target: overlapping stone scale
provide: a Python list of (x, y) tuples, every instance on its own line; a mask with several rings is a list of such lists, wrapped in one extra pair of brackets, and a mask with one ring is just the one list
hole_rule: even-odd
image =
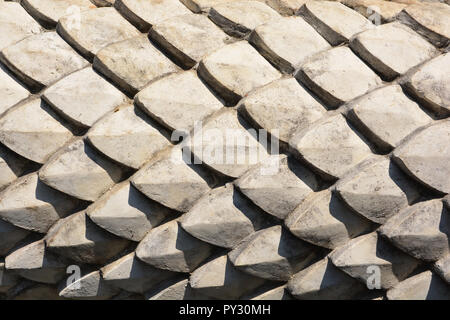
[(447, 255), (436, 262), (433, 267), (434, 271), (448, 284), (450, 284), (450, 255)]
[(22, 86), (11, 77), (4, 68), (0, 67), (0, 93), (2, 97), (0, 104), (0, 115), (6, 111), (17, 103), (28, 97), (30, 93)]
[(17, 227), (10, 223), (0, 219), (0, 256), (4, 256), (8, 254), (14, 246), (27, 237), (31, 232), (21, 228)]
[(395, 20), (397, 16), (408, 4), (404, 3), (400, 3), (392, 1), (376, 0), (340, 0), (340, 2), (356, 11), (367, 18), (373, 23), (377, 25), (382, 23), (389, 22)]
[(437, 275), (430, 271), (426, 271), (409, 278), (399, 283), (386, 292), (387, 298), (390, 300), (450, 300), (450, 287), (442, 281)]
[(101, 276), (100, 271), (94, 271), (84, 275), (80, 278), (73, 282), (68, 283), (67, 285), (62, 287), (59, 291), (59, 296), (66, 298), (74, 299), (89, 300), (107, 300), (120, 293), (120, 289), (116, 287), (107, 284), (105, 280), (103, 280)]
[(31, 162), (15, 153), (10, 150), (4, 146), (0, 144), (0, 190), (4, 188), (28, 170), (31, 166)]

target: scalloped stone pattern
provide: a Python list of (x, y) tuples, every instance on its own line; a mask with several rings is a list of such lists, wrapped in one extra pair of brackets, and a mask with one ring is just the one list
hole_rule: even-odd
[[(196, 300), (200, 299), (297, 300), (450, 300), (450, 2), (435, 3), (421, 0), (62, 0), (0, 0), (0, 300)], [(81, 271), (79, 278), (69, 281), (75, 265)]]

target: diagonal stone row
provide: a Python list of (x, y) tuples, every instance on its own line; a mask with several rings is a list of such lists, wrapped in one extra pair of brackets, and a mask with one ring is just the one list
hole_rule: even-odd
[[(376, 27), (365, 9), (380, 0), (331, 2), (286, 0), (264, 1), (86, 1), (27, 0), (20, 3), (0, 2), (0, 29), (14, 35), (0, 39), (0, 95), (5, 97), (0, 104), (0, 183), (0, 294), (17, 299), (369, 299), (450, 299), (449, 264), (450, 209), (448, 204), (450, 149), (448, 54), (441, 49), (448, 45), (448, 5), (382, 2), (382, 24)], [(260, 138), (268, 133), (281, 147), (282, 155), (263, 145)], [(82, 276), (70, 283), (67, 270), (80, 267)], [(76, 7), (81, 21), (72, 20)], [(371, 271), (380, 276), (373, 284)], [(21, 23), (9, 20), (12, 13)]]

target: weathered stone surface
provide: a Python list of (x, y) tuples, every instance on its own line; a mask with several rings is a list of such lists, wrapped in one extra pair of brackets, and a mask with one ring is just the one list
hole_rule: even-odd
[(264, 0), (265, 4), (266, 3), (281, 14), (284, 15), (291, 15), (295, 14), (298, 10), (306, 1), (307, 0)]
[(44, 33), (31, 36), (20, 41), (2, 50), (0, 57), (0, 61), (4, 63), (15, 75), (33, 91), (38, 91), (65, 76), (88, 65), (88, 62), (80, 56), (55, 32), (44, 32)]
[(195, 290), (189, 285), (189, 280), (184, 278), (178, 277), (172, 280), (165, 281), (156, 287), (151, 290), (145, 295), (148, 300), (209, 300), (212, 299), (199, 293)]
[(171, 272), (154, 268), (144, 263), (137, 259), (135, 253), (133, 252), (107, 265), (101, 269), (102, 277), (106, 284), (120, 288), (127, 291), (139, 293), (144, 293), (164, 280), (174, 276), (175, 274)]
[(290, 147), (317, 170), (321, 174), (327, 179), (340, 178), (347, 171), (371, 155), (370, 149), (359, 136), (347, 123), (345, 118), (342, 115), (338, 114), (325, 118), (309, 128), (297, 132), (290, 140)]
[(377, 25), (383, 22), (393, 21), (396, 17), (407, 5), (407, 4), (392, 1), (378, 0), (341, 0), (340, 2), (351, 8), (367, 18), (373, 23)]
[(368, 161), (357, 168), (350, 174), (336, 184), (336, 190), (340, 197), (345, 201), (347, 205), (366, 218), (376, 223), (383, 224), (391, 217), (397, 214), (400, 210), (418, 199), (420, 195), (416, 188), (398, 167), (385, 158), (380, 158), (373, 161)]
[(240, 191), (266, 212), (280, 219), (284, 219), (291, 212), (311, 193), (318, 188), (318, 182), (315, 176), (308, 170), (300, 165), (296, 160), (282, 156), (274, 156), (251, 169), (234, 182)]
[(398, 22), (384, 24), (358, 34), (350, 41), (350, 46), (354, 51), (386, 80), (390, 81), (398, 76), (403, 74), (413, 67), (430, 59), (438, 53), (437, 49), (419, 35), (409, 28)]
[(448, 211), (444, 210), (443, 203), (440, 199), (436, 199), (418, 203), (404, 209), (385, 223), (378, 231), (398, 247), (409, 254), (421, 260), (432, 261), (436, 261), (450, 253), (449, 248), (450, 222), (450, 216)]
[(91, 126), (106, 113), (112, 110), (117, 106), (125, 101), (125, 95), (123, 94), (100, 76), (89, 67), (72, 74), (59, 81), (47, 89), (43, 94), (43, 98), (48, 104), (65, 118), (79, 127), (86, 128)]
[(167, 19), (153, 26), (149, 34), (150, 37), (170, 54), (171, 58), (184, 68), (188, 69), (192, 67), (206, 55), (218, 49), (226, 44), (231, 39), (221, 29), (205, 16), (192, 14), (188, 14)]
[(430, 41), (430, 42), (439, 47), (444, 47), (449, 44), (450, 32), (450, 8), (447, 4), (441, 3), (428, 3), (414, 4), (404, 8), (402, 12), (398, 15), (399, 20), (408, 25)]
[(129, 241), (117, 237), (105, 231), (92, 222), (83, 210), (66, 218), (53, 230), (51, 236), (47, 237), (45, 241), (47, 246), (52, 252), (71, 259), (78, 262), (93, 264), (104, 264), (111, 258), (115, 256), (123, 250), (129, 243)]
[(39, 240), (23, 247), (13, 252), (5, 258), (5, 265), (6, 269), (16, 271), (21, 277), (42, 283), (57, 284), (66, 274), (66, 269), (67, 263), (60, 258), (54, 255), (46, 250), (44, 240)]
[(435, 124), (429, 127), (415, 135), (404, 144), (394, 150), (393, 154), (393, 158), (396, 163), (409, 174), (425, 185), (431, 188), (444, 193), (450, 193), (450, 179), (448, 179), (450, 172), (450, 149), (447, 144), (450, 138), (450, 121), (443, 121)]
[(171, 144), (151, 122), (147, 120), (140, 110), (131, 105), (127, 104), (119, 107), (98, 121), (87, 133), (87, 137), (94, 147), (110, 158), (116, 161), (132, 168), (138, 169), (155, 154)]
[(138, 93), (135, 98), (135, 103), (153, 118), (163, 125), (171, 130), (176, 130), (179, 132), (188, 133), (198, 121), (202, 121), (206, 117), (224, 106), (202, 82), (197, 76), (196, 71), (184, 71), (175, 74), (169, 75), (150, 84)]
[(151, 26), (159, 23), (166, 19), (181, 15), (191, 13), (180, 1), (176, 0), (115, 0), (114, 6), (123, 16), (142, 32), (148, 32)]
[(135, 28), (113, 8), (98, 8), (80, 12), (79, 17), (79, 25), (73, 25), (73, 18), (66, 16), (61, 18), (58, 23), (57, 30), (66, 41), (75, 48), (87, 59), (91, 61), (100, 49), (112, 43), (134, 37), (140, 35), (139, 31)]
[(80, 199), (90, 201), (95, 201), (107, 190), (121, 179), (122, 171), (118, 166), (107, 160), (101, 157), (80, 138), (64, 148), (54, 155), (40, 170), (39, 176), (42, 181), (51, 187)]
[(325, 248), (334, 249), (346, 243), (351, 239), (366, 232), (370, 231), (371, 225), (369, 221), (352, 212), (334, 195), (328, 189), (320, 192), (311, 194), (286, 218), (285, 224), (294, 235), (306, 241)]
[(2, 145), (0, 143), (0, 191), (20, 176), (26, 171), (29, 166), (29, 161), (16, 154)]
[(114, 5), (114, 4), (116, 0), (90, 0), (92, 3), (99, 7), (108, 7)]
[(86, 213), (96, 224), (110, 232), (120, 237), (134, 241), (141, 241), (149, 230), (157, 226), (165, 219), (173, 214), (173, 212), (157, 203), (150, 200), (132, 186), (128, 180), (115, 186), (101, 197), (87, 209)]
[(197, 199), (209, 191), (214, 182), (214, 180), (206, 170), (200, 166), (184, 161), (182, 149), (177, 146), (157, 155), (132, 177), (131, 181), (135, 187), (149, 198), (177, 211), (185, 212), (189, 210)]
[(4, 256), (8, 254), (8, 253), (15, 245), (26, 237), (30, 233), (27, 230), (20, 228), (15, 227), (14, 225), (10, 223), (0, 219), (0, 256)]
[(237, 299), (241, 296), (255, 289), (264, 283), (263, 279), (251, 276), (238, 270), (231, 264), (226, 255), (222, 255), (198, 268), (192, 273), (189, 281), (191, 286), (201, 293), (214, 298), (223, 299)]
[(261, 230), (247, 237), (235, 248), (228, 254), (229, 259), (237, 269), (251, 275), (268, 280), (279, 281), (285, 281), (290, 280), (291, 276), (308, 265), (315, 256), (313, 246), (292, 236), (286, 229), (279, 225)]
[(249, 131), (249, 125), (239, 117), (235, 109), (227, 108), (223, 108), (207, 119), (207, 121), (200, 127), (195, 128), (190, 140), (186, 141), (186, 145), (200, 161), (218, 172), (229, 177), (236, 178), (240, 176), (244, 173), (252, 166), (270, 157), (264, 145), (267, 141), (262, 140), (260, 144), (257, 138), (257, 132), (253, 129)]
[(295, 298), (303, 300), (341, 300), (352, 299), (361, 294), (365, 290), (364, 285), (346, 274), (334, 266), (328, 258), (324, 258), (294, 275), (288, 283), (287, 288), (288, 290)]
[(363, 16), (357, 12), (336, 1), (309, 1), (300, 8), (299, 14), (309, 23), (331, 44), (335, 46), (341, 43), (346, 42), (354, 35), (365, 30), (373, 28), (373, 24)]
[(0, 118), (0, 141), (10, 149), (28, 159), (40, 163), (45, 163), (51, 155), (63, 146), (72, 138), (72, 134), (68, 129), (55, 119), (55, 114), (51, 108), (44, 104), (41, 99), (37, 98), (25, 102), (20, 105), (13, 108)]
[(245, 41), (240, 41), (224, 47), (207, 56), (200, 62), (198, 71), (200, 76), (230, 105), (234, 105), (244, 96), (252, 90), (256, 88), (264, 85), (281, 77), (281, 74), (274, 68), (250, 45)]
[(381, 79), (366, 65), (347, 47), (338, 47), (327, 51), (317, 54), (312, 57), (301, 67), (300, 71), (296, 74), (296, 78), (301, 81), (329, 106), (335, 108), (344, 103), (366, 93), (377, 86), (381, 84)]
[(268, 286), (263, 286), (259, 288), (254, 292), (248, 295), (241, 297), (241, 300), (258, 300), (256, 301), (263, 300), (292, 300), (292, 298), (286, 290), (286, 286), (284, 285), (273, 288), (273, 284)]
[(283, 78), (253, 91), (246, 96), (239, 104), (240, 111), (249, 116), (259, 127), (263, 128), (274, 137), (287, 143), (292, 135), (297, 131), (305, 128), (315, 121), (321, 118), (327, 110), (318, 102), (293, 78)]
[(434, 271), (445, 281), (449, 284), (450, 284), (450, 255), (447, 255), (435, 263), (433, 267)]
[(302, 63), (307, 58), (316, 53), (330, 48), (330, 45), (307, 23), (301, 17), (284, 17), (257, 27), (250, 36), (249, 41), (258, 49), (260, 53), (283, 73), (293, 73)]
[(60, 0), (56, 1), (50, 0), (22, 0), (21, 4), (40, 24), (49, 29), (51, 28), (55, 28), (57, 24), (59, 19), (64, 16), (72, 16), (73, 17), (83, 11), (95, 8), (91, 1), (87, 0)]
[(93, 66), (132, 97), (148, 83), (169, 73), (179, 70), (179, 68), (157, 49), (153, 45), (146, 36), (140, 36), (117, 42), (116, 42), (100, 50), (94, 59)]
[(69, 284), (61, 289), (59, 292), (60, 297), (75, 299), (92, 300), (101, 300), (108, 299), (119, 293), (120, 290), (117, 288), (109, 285), (102, 279), (99, 271), (94, 271)]
[(233, 248), (242, 240), (249, 235), (265, 226), (264, 216), (236, 191), (231, 184), (215, 189), (198, 200), (189, 212), (182, 219), (182, 228), (195, 237), (203, 241), (222, 247), (229, 248)]
[(157, 268), (178, 272), (184, 272), (188, 273), (194, 270), (207, 258), (212, 254), (212, 246), (191, 236), (180, 227), (178, 220), (173, 220), (151, 230), (140, 243), (136, 250), (136, 254), (139, 259)]
[(350, 110), (348, 114), (352, 121), (370, 141), (383, 151), (389, 151), (396, 147), (400, 144), (401, 140), (418, 128), (429, 124), (432, 120), (426, 113), (422, 111), (418, 104), (411, 100), (403, 94), (401, 87), (397, 85), (390, 85), (373, 91), (354, 101), (349, 104)]
[(192, 11), (196, 13), (204, 12), (208, 11), (211, 7), (211, 6), (230, 2), (239, 1), (241, 0), (180, 0), (181, 4), (182, 3), (188, 8)]
[(0, 50), (1, 50), (29, 36), (40, 33), (42, 31), (39, 25), (23, 8), (19, 3), (9, 2), (0, 2)]
[(208, 15), (210, 19), (224, 30), (229, 35), (240, 38), (244, 37), (259, 25), (270, 22), (279, 18), (280, 16), (278, 13), (263, 3), (258, 1), (239, 1), (235, 2), (231, 1), (229, 2), (221, 3), (213, 6), (209, 11)]
[(426, 271), (409, 278), (399, 283), (389, 290), (387, 292), (387, 298), (390, 300), (450, 300), (450, 287), (442, 281), (439, 277), (430, 271)]
[(79, 204), (79, 201), (47, 186), (39, 180), (37, 173), (33, 173), (17, 179), (2, 192), (0, 198), (0, 217), (18, 227), (37, 232), (46, 233), (53, 224), (58, 220), (74, 212)]
[(446, 53), (433, 59), (420, 67), (408, 76), (405, 82), (405, 87), (409, 93), (417, 99), (426, 107), (435, 113), (440, 117), (445, 117), (450, 116), (450, 53)]
[(0, 94), (2, 98), (0, 102), (0, 114), (2, 114), (14, 105), (29, 96), (29, 92), (12, 78), (12, 77), (8, 75), (6, 71), (0, 66)]
[(388, 289), (408, 277), (418, 265), (419, 261), (403, 253), (379, 237), (376, 232), (361, 236), (350, 241), (346, 244), (334, 250), (329, 256), (334, 265), (351, 276), (361, 281), (365, 284), (369, 283), (369, 278), (373, 273), (373, 271), (367, 272), (374, 267), (378, 267), (380, 271), (380, 287), (383, 289)]

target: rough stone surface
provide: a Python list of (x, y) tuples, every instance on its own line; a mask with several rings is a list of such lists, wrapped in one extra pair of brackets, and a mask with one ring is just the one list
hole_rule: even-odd
[(25, 172), (29, 166), (29, 161), (16, 154), (2, 145), (0, 145), (0, 190), (4, 189), (8, 185)]
[(0, 93), (2, 97), (0, 104), (0, 114), (2, 114), (14, 105), (29, 96), (29, 92), (17, 82), (2, 68), (0, 68)]
[(441, 276), (441, 278), (449, 284), (450, 284), (450, 255), (448, 255), (442, 258), (434, 264), (434, 269), (437, 274)]
[(377, 0), (340, 0), (343, 4), (353, 9), (368, 19), (373, 23), (378, 25), (383, 22), (388, 22), (393, 21), (396, 17), (408, 4), (391, 1)]
[(103, 280), (99, 271), (94, 271), (82, 277), (76, 281), (63, 288), (59, 291), (59, 295), (65, 298), (70, 298), (86, 300), (108, 299), (119, 293), (120, 290), (117, 288), (109, 285)]
[(405, 73), (413, 67), (430, 59), (438, 53), (437, 49), (411, 29), (398, 22), (380, 25), (373, 29), (360, 33), (353, 38), (350, 43), (351, 48), (386, 80), (391, 80), (400, 75)]
[(330, 46), (309, 24), (299, 17), (285, 17), (265, 24), (256, 28), (250, 36), (250, 42), (258, 49), (261, 54), (281, 71), (285, 73), (293, 73), (302, 63), (308, 57), (316, 53), (330, 48)]
[(426, 271), (403, 281), (387, 291), (387, 298), (390, 300), (450, 300), (450, 289), (439, 277), (430, 271)]

